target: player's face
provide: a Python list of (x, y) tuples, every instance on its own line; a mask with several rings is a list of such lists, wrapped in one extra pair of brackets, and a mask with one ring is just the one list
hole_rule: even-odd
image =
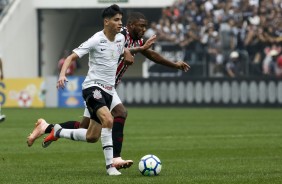
[(131, 34), (134, 40), (135, 39), (141, 39), (144, 35), (145, 31), (146, 33), (147, 25), (147, 21), (143, 19), (138, 19), (140, 20), (136, 21), (129, 26), (131, 26), (131, 30), (132, 30)]
[(106, 24), (108, 25), (109, 29), (113, 31), (115, 34), (119, 33), (122, 27), (122, 15), (120, 14), (116, 14), (116, 15), (112, 17), (109, 19), (108, 20)]

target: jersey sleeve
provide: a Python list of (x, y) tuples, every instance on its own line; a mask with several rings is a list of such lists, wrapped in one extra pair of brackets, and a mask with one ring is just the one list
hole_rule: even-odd
[(86, 41), (82, 43), (79, 47), (73, 50), (73, 52), (75, 52), (79, 57), (80, 58), (87, 54), (93, 49), (94, 49), (97, 42), (95, 38), (96, 38), (94, 34), (93, 36)]

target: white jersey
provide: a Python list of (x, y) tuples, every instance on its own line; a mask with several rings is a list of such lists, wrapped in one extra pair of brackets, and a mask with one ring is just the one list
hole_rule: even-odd
[(110, 94), (113, 94), (115, 83), (115, 78), (117, 67), (118, 61), (120, 56), (124, 51), (124, 45), (125, 39), (123, 34), (119, 33), (115, 36), (115, 40), (112, 42), (108, 40), (103, 31), (100, 31), (93, 35), (93, 36), (83, 43), (77, 48), (73, 50), (80, 58), (85, 55), (89, 53), (89, 64), (88, 62), (89, 68), (88, 73), (82, 85), (82, 90), (94, 86), (98, 86)]

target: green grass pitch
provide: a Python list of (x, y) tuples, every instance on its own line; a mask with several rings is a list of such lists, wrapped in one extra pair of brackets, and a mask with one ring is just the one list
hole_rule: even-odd
[[(61, 139), (51, 145), (45, 149), (41, 147), (43, 136), (36, 141), (32, 147), (26, 147), (26, 137), (32, 130), (37, 119), (41, 117), (52, 123), (58, 123), (68, 120), (80, 120), (84, 109), (2, 109), (2, 113), (8, 118), (0, 124), (0, 183), (7, 184), (25, 183), (38, 184), (57, 184), (61, 183), (86, 184), (101, 184), (105, 183), (114, 184), (125, 183), (132, 184), (195, 184), (260, 184), (264, 183), (275, 184), (282, 184), (282, 109), (214, 108), (128, 108), (129, 114), (126, 124), (122, 158), (134, 160), (134, 165), (130, 168), (122, 171), (122, 176), (106, 176), (105, 163), (100, 142), (94, 144)], [(159, 176), (153, 177), (146, 177), (141, 175), (138, 170), (138, 160), (146, 154), (154, 154), (161, 159), (163, 167)]]

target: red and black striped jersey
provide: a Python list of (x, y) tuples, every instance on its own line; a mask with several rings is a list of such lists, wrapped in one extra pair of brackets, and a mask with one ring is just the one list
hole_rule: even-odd
[[(126, 27), (124, 27), (121, 29), (121, 33), (125, 36), (125, 48), (130, 48), (139, 47), (143, 45), (143, 40), (142, 38), (138, 40), (133, 40), (133, 39), (129, 33)], [(118, 64), (116, 74), (115, 86), (117, 87), (117, 86), (120, 82), (123, 75), (124, 74), (128, 67), (127, 65), (124, 65), (124, 58), (125, 57), (121, 56), (118, 62)]]

